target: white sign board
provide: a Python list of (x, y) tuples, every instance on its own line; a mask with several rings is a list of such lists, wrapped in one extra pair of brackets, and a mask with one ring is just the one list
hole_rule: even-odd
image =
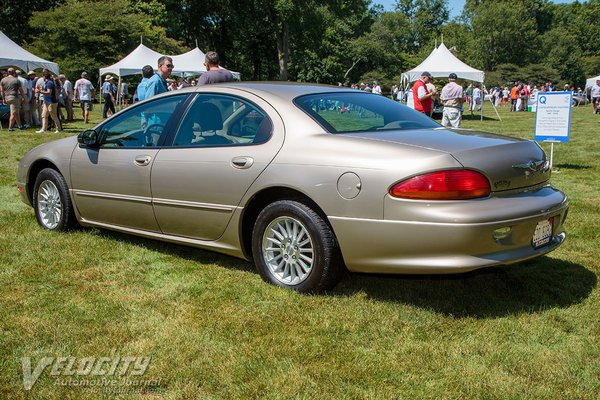
[(572, 92), (539, 92), (537, 98), (537, 104), (534, 140), (545, 142), (569, 142), (572, 97)]

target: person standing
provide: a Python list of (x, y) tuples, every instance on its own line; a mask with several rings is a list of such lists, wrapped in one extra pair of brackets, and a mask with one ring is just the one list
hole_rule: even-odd
[(593, 106), (593, 113), (595, 114), (599, 106), (598, 102), (600, 101), (600, 80), (596, 80), (595, 84), (591, 87), (591, 89), (590, 93)]
[(433, 76), (428, 72), (423, 72), (420, 77), (415, 83), (412, 88), (414, 105), (415, 110), (428, 115), (432, 112), (432, 97), (435, 95), (436, 91), (430, 92), (427, 88), (427, 83), (431, 82)]
[(128, 105), (128, 101), (129, 93), (128, 84), (124, 81), (123, 80), (120, 84), (119, 93), (120, 100), (120, 104), (121, 108), (125, 107)]
[(25, 121), (25, 125), (23, 125), (24, 130), (25, 129), (29, 128), (32, 124), (31, 114), (30, 109), (30, 104), (32, 95), (32, 91), (30, 86), (28, 80), (22, 77), (22, 71), (18, 70), (16, 72), (17, 78), (21, 84), (23, 91), (24, 95), (21, 106), (24, 115)]
[(54, 81), (48, 71), (44, 76), (44, 86), (42, 92), (41, 92), (44, 98), (42, 117), (42, 126), (40, 130), (36, 131), (36, 133), (44, 133), (48, 131), (48, 123), (49, 125), (48, 117), (51, 117), (55, 125), (55, 133), (59, 133), (63, 130), (57, 114), (59, 93)]
[(138, 85), (135, 92), (133, 100), (135, 102), (144, 100), (146, 95), (147, 83), (150, 77), (154, 76), (154, 71), (152, 66), (147, 65), (142, 68), (142, 79)]
[(516, 112), (517, 110), (517, 103), (519, 95), (519, 88), (517, 84), (515, 82), (515, 84), (511, 90), (510, 93), (511, 107), (510, 111), (512, 112)]
[(461, 111), (464, 100), (464, 92), (462, 86), (456, 84), (457, 76), (454, 72), (449, 75), (449, 82), (443, 87), (440, 98), (444, 106), (443, 112), (442, 123), (443, 126), (448, 127), (459, 128), (462, 116)]
[(89, 119), (89, 113), (92, 109), (92, 100), (95, 94), (94, 91), (94, 87), (91, 82), (87, 78), (87, 72), (82, 72), (80, 79), (76, 81), (74, 88), (74, 94), (75, 100), (79, 101), (83, 116), (84, 123), (88, 123)]
[(380, 86), (377, 81), (373, 81), (372, 92), (373, 94), (382, 95), (382, 90)]
[(21, 104), (25, 96), (20, 82), (17, 78), (14, 68), (8, 68), (7, 72), (7, 76), (0, 80), (0, 95), (2, 98), (3, 104), (10, 106), (10, 114), (8, 131), (13, 131), (15, 124), (18, 129), (22, 129), (20, 117)]
[(113, 78), (111, 75), (107, 75), (104, 83), (101, 88), (101, 92), (104, 100), (103, 119), (105, 119), (116, 112), (115, 107), (115, 98), (116, 90), (115, 86), (113, 82)]
[(67, 115), (67, 121), (73, 121), (73, 113), (72, 104), (74, 97), (73, 88), (72, 84), (62, 73), (59, 77), (61, 82), (64, 93), (64, 104), (66, 109)]
[(36, 125), (41, 125), (40, 120), (36, 112), (37, 108), (37, 95), (35, 91), (36, 84), (38, 79), (34, 71), (30, 70), (28, 73), (28, 84), (30, 88), (31, 93), (30, 102), (30, 118), (32, 122), (32, 126)]
[(168, 91), (168, 87), (166, 79), (170, 76), (172, 71), (174, 67), (173, 62), (171, 57), (165, 56), (161, 56), (158, 60), (158, 68), (154, 75), (148, 79), (145, 93), (144, 98), (147, 99), (151, 97)]
[(232, 73), (228, 70), (219, 66), (220, 61), (217, 53), (213, 51), (208, 51), (205, 56), (205, 60), (204, 64), (208, 72), (203, 73), (200, 77), (197, 84), (198, 86), (202, 85), (226, 82), (230, 82), (234, 80)]
[(472, 115), (476, 108), (479, 112), (481, 109), (482, 95), (479, 83), (476, 83), (473, 89), (472, 96), (472, 100), (471, 113)]

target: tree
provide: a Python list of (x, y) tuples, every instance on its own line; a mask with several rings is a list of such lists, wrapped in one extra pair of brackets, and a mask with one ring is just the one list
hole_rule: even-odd
[(135, 5), (128, 0), (106, 0), (102, 2), (68, 0), (67, 2), (47, 11), (33, 13), (30, 22), (32, 29), (38, 33), (29, 47), (35, 53), (58, 63), (66, 75), (77, 76), (83, 70), (88, 71), (96, 80), (99, 67), (110, 65), (135, 48), (139, 43), (141, 35), (146, 44), (160, 52), (167, 54), (175, 54), (184, 50), (180, 43), (167, 37), (164, 29), (153, 24), (150, 15), (136, 12)]

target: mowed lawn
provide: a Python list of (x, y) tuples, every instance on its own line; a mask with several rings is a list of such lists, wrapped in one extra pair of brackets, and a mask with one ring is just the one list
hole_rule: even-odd
[[(156, 380), (153, 393), (119, 394), (120, 398), (222, 399), (597, 399), (600, 392), (600, 293), (597, 286), (600, 267), (600, 115), (592, 115), (590, 106), (573, 109), (571, 142), (555, 145), (553, 183), (569, 195), (571, 203), (567, 224), (568, 240), (561, 248), (547, 256), (523, 264), (452, 276), (380, 276), (347, 274), (332, 293), (308, 296), (270, 286), (262, 281), (250, 263), (211, 252), (94, 229), (52, 234), (37, 227), (33, 211), (20, 201), (15, 182), (15, 168), (20, 157), (33, 146), (66, 135), (74, 135), (84, 128), (81, 120), (68, 126), (64, 135), (0, 131), (0, 399), (60, 399), (115, 398), (114, 392), (91, 393), (88, 386), (72, 383), (63, 387), (48, 366), (30, 391), (24, 390), (22, 357), (31, 357), (33, 369), (42, 357), (152, 357), (144, 376), (125, 375), (113, 388), (126, 389), (126, 379)], [(484, 121), (467, 118), (462, 126), (532, 139), (534, 123), (533, 113), (511, 113), (501, 107), (501, 123), (488, 105)], [(99, 122), (99, 106), (92, 116)]]

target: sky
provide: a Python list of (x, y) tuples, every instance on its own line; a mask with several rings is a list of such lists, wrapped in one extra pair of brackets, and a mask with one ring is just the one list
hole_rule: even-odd
[[(465, 3), (465, 0), (448, 0), (448, 6), (450, 13), (450, 18), (452, 18), (459, 15), (461, 12)], [(392, 11), (396, 2), (395, 0), (372, 0), (372, 4), (379, 4), (383, 5), (386, 11)], [(574, 2), (574, 0), (553, 0), (552, 3), (570, 3)]]

